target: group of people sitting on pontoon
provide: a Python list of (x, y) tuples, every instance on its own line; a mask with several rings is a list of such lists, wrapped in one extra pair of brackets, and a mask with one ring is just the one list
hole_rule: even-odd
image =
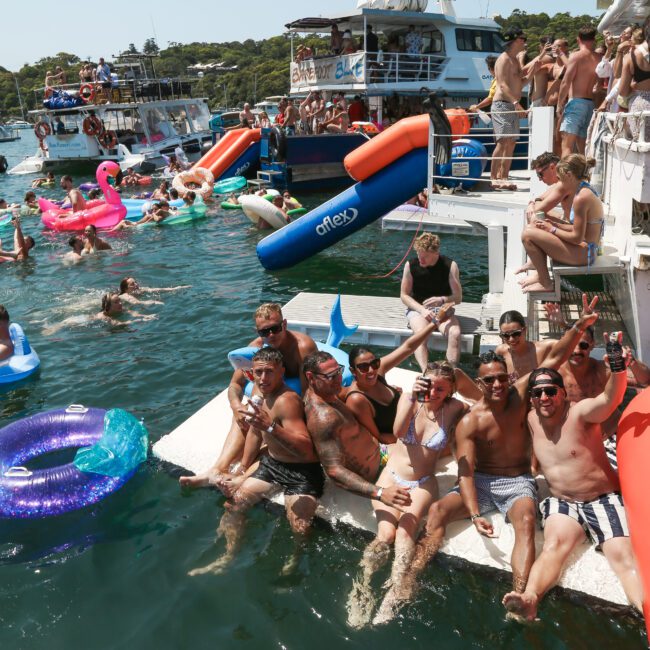
[[(437, 330), (457, 341), (458, 320), (452, 315), (459, 288), (457, 265), (433, 250), (430, 233), (420, 237), (401, 286), (414, 334), (396, 349), (381, 357), (366, 347), (353, 347), (348, 354), (353, 381), (349, 388), (342, 388), (343, 366), (328, 352), (320, 351), (308, 335), (288, 329), (279, 304), (265, 303), (255, 311), (256, 347), (251, 371), (235, 370), (227, 391), (233, 419), (219, 458), (205, 474), (181, 477), (180, 485), (189, 488), (215, 486), (228, 498), (218, 531), (225, 537), (226, 552), (210, 565), (192, 570), (191, 575), (223, 571), (233, 559), (243, 539), (246, 510), (279, 488), (284, 494), (287, 518), (299, 541), (307, 535), (327, 478), (339, 487), (371, 500), (377, 520), (377, 535), (364, 552), (349, 598), (349, 625), (358, 626), (390, 620), (415, 593), (417, 577), (444, 542), (446, 525), (453, 520), (468, 519), (482, 536), (494, 537), (494, 527), (485, 514), (499, 510), (514, 527), (512, 590), (503, 596), (503, 604), (513, 618), (535, 619), (540, 599), (558, 580), (571, 551), (587, 537), (601, 547), (634, 606), (641, 610), (644, 597), (630, 542), (617, 471), (607, 455), (614, 444), (619, 407), (628, 385), (645, 386), (650, 382), (650, 369), (624, 349), (627, 370), (611, 372), (608, 359), (599, 361), (589, 356), (595, 345), (596, 298), (589, 302), (584, 296), (582, 313), (558, 341), (527, 341), (526, 320), (517, 312), (505, 312), (499, 323), (502, 346), (477, 358), (475, 380), (456, 367), (455, 346), (450, 345), (447, 361), (428, 363), (426, 340)], [(388, 383), (387, 373), (414, 354), (423, 371), (406, 393)], [(445, 495), (438, 494), (436, 462), (451, 450), (458, 463), (458, 485)], [(391, 544), (395, 547), (390, 586), (376, 612), (369, 582), (375, 572), (389, 560)], [(546, 545), (537, 559), (534, 542), (538, 507), (542, 515)], [(535, 473), (542, 471), (552, 494), (538, 505)], [(283, 382), (289, 377), (300, 381), (302, 398)], [(282, 571), (290, 572), (298, 560), (298, 545)], [(561, 322), (560, 309), (548, 308), (550, 317)], [(250, 381), (253, 399), (243, 397)]]

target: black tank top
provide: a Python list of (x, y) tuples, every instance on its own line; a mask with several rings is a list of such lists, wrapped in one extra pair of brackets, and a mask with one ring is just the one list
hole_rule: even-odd
[(633, 78), (635, 82), (640, 83), (649, 79), (650, 79), (650, 71), (645, 71), (640, 68), (636, 59), (637, 52), (636, 50), (632, 53), (633, 71)]
[(348, 392), (345, 397), (345, 402), (351, 394), (358, 393), (363, 395), (370, 401), (373, 406), (375, 411), (375, 415), (373, 419), (380, 433), (388, 433), (392, 434), (398, 404), (400, 397), (400, 393), (394, 388), (387, 383), (384, 377), (380, 375), (378, 381), (387, 386), (394, 396), (388, 404), (383, 404), (375, 400), (367, 394), (361, 391), (355, 390)]
[(442, 255), (440, 255), (438, 260), (434, 266), (422, 267), (419, 262), (417, 256), (409, 261), (410, 270), (413, 281), (412, 297), (421, 304), (428, 298), (435, 296), (448, 296), (452, 294), (449, 278), (451, 266), (453, 260)]

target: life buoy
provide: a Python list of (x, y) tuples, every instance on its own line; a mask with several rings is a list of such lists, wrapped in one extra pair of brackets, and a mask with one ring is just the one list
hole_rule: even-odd
[(95, 89), (93, 85), (88, 83), (85, 83), (80, 86), (79, 95), (84, 102), (85, 103), (89, 103), (93, 101), (95, 96)]
[(109, 130), (107, 131), (103, 131), (98, 137), (98, 141), (103, 149), (112, 149), (116, 147), (118, 143), (117, 135), (116, 135), (115, 131)]
[(375, 134), (379, 133), (377, 126), (371, 122), (360, 121), (356, 121), (351, 124), (347, 132), (361, 132), (367, 134)]
[(45, 122), (37, 122), (34, 127), (34, 132), (37, 138), (42, 141), (47, 136), (51, 134), (51, 129), (49, 125)]
[(282, 130), (277, 127), (273, 127), (269, 135), (269, 152), (274, 160), (280, 162), (284, 161), (286, 157), (286, 146), (287, 148), (286, 136)]
[(103, 131), (103, 125), (101, 121), (98, 116), (94, 115), (90, 115), (83, 120), (82, 126), (84, 134), (92, 137), (100, 135)]
[(208, 199), (212, 195), (214, 184), (214, 179), (213, 175), (208, 169), (200, 167), (194, 167), (192, 169), (178, 173), (174, 178), (172, 182), (172, 187), (176, 189), (183, 198), (187, 192), (194, 189), (189, 187), (189, 184), (195, 185), (199, 185), (200, 189), (196, 190), (204, 199)]

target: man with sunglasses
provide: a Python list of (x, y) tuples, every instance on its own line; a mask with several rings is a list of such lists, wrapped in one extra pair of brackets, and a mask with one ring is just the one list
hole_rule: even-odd
[[(216, 463), (206, 472), (200, 475), (180, 477), (180, 487), (197, 488), (212, 485), (220, 488), (228, 497), (230, 492), (229, 485), (233, 477), (230, 473), (231, 467), (241, 460), (249, 424), (246, 420), (246, 414), (242, 407), (245, 387), (249, 379), (243, 370), (239, 369), (233, 373), (228, 389), (228, 397), (233, 416), (230, 429)], [(285, 372), (285, 379), (299, 378), (304, 392), (306, 383), (302, 368), (304, 357), (318, 350), (312, 338), (305, 334), (287, 329), (287, 321), (283, 317), (281, 307), (278, 303), (263, 303), (255, 312), (255, 324), (259, 337), (248, 343), (250, 347), (260, 348), (270, 346), (279, 350), (283, 357)]]
[(309, 385), (304, 397), (307, 426), (320, 461), (328, 477), (341, 487), (359, 495), (378, 500), (399, 509), (410, 504), (409, 489), (395, 485), (379, 489), (375, 484), (381, 469), (381, 457), (379, 444), (369, 431), (359, 423), (352, 412), (339, 397), (343, 367), (327, 352), (320, 351), (305, 357), (304, 372)]
[[(531, 441), (526, 425), (526, 415), (530, 406), (528, 391), (529, 373), (510, 385), (505, 359), (491, 350), (479, 356), (477, 363), (477, 384), (483, 396), (459, 423), (455, 433), (457, 450), (459, 485), (430, 507), (424, 534), (417, 546), (407, 591), (415, 587), (415, 577), (443, 544), (446, 526), (450, 522), (469, 517), (479, 533), (487, 537), (494, 537), (494, 527), (483, 515), (498, 509), (513, 526), (515, 539), (511, 559), (513, 591), (523, 592), (535, 557), (536, 485), (531, 473)], [(566, 360), (586, 328), (599, 317), (593, 311), (598, 299), (589, 303), (583, 294), (583, 313), (573, 326), (559, 341), (555, 342), (545, 361), (547, 367), (556, 369)]]
[(540, 600), (557, 581), (572, 550), (584, 541), (586, 533), (590, 540), (599, 546), (621, 582), (629, 602), (642, 612), (643, 591), (632, 548), (617, 474), (610, 467), (603, 447), (601, 426), (621, 403), (627, 384), (626, 371), (610, 372), (604, 391), (595, 397), (573, 404), (567, 395), (561, 375), (552, 369), (540, 368), (531, 373), (528, 384), (534, 410), (529, 413), (528, 420), (534, 452), (548, 483), (551, 495), (540, 504), (544, 530), (544, 544), (542, 552), (533, 565), (524, 593), (514, 591), (504, 595), (503, 604), (517, 619), (535, 620)]

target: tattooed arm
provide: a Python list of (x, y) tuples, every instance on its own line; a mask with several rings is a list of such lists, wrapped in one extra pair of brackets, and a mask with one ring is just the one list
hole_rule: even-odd
[(336, 435), (343, 423), (341, 415), (328, 405), (315, 403), (307, 398), (306, 403), (307, 427), (313, 441), (319, 459), (328, 477), (341, 487), (359, 495), (373, 499), (380, 499), (383, 503), (396, 507), (405, 506), (410, 503), (410, 496), (408, 490), (395, 486), (385, 487), (380, 492), (378, 487), (344, 466), (344, 456)]

